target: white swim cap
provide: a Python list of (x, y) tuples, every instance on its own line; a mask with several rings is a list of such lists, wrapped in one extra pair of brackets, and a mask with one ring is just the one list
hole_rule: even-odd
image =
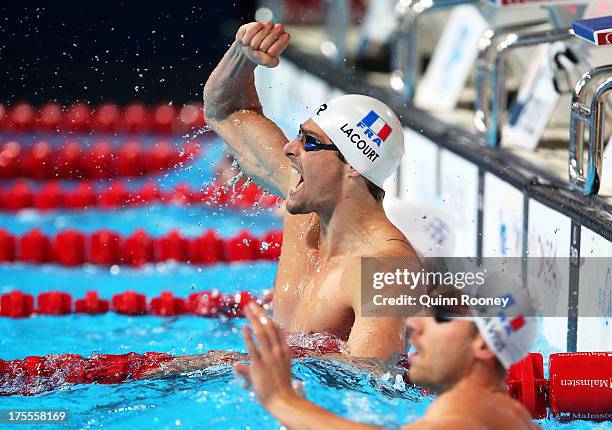
[(338, 97), (320, 106), (311, 118), (327, 135), (338, 148), (349, 164), (363, 176), (378, 186), (382, 188), (385, 180), (395, 172), (404, 153), (403, 131), (399, 119), (389, 107), (380, 101), (365, 95), (350, 94)]
[(498, 272), (485, 278), (485, 283), (479, 290), (477, 297), (497, 298), (508, 299), (508, 305), (502, 310), (497, 307), (493, 309), (472, 309), (473, 316), (472, 318), (485, 342), (494, 353), (506, 369), (526, 356), (531, 350), (536, 338), (537, 330), (537, 321), (534, 308), (526, 288), (506, 275)]
[(389, 220), (409, 239), (411, 244), (420, 256), (427, 258), (445, 257), (453, 255), (453, 250), (455, 246), (456, 231), (452, 223), (450, 214), (436, 205), (427, 202), (414, 200), (398, 199), (387, 195), (383, 201), (383, 208)]

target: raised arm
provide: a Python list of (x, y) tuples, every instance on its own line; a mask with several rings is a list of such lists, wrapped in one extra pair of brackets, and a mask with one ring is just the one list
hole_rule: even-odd
[(283, 155), (283, 148), (288, 140), (277, 125), (263, 115), (255, 86), (254, 71), (257, 66), (275, 67), (280, 63), (278, 58), (288, 45), (290, 37), (280, 24), (254, 22), (244, 25), (238, 30), (235, 40), (208, 79), (204, 88), (204, 107), (208, 125), (224, 139), (244, 172), (259, 185), (281, 197), (285, 198), (294, 174), (290, 166), (289, 160)]

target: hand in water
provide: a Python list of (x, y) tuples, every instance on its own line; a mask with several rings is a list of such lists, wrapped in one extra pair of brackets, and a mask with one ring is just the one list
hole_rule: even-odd
[(253, 389), (264, 407), (269, 406), (272, 402), (285, 396), (295, 396), (291, 380), (291, 351), (277, 323), (267, 317), (262, 308), (251, 302), (247, 308), (245, 313), (255, 337), (256, 343), (247, 325), (243, 329), (243, 336), (250, 356), (251, 364), (247, 365), (241, 363), (234, 366), (236, 371), (250, 381)]
[(282, 24), (251, 22), (240, 27), (236, 35), (236, 44), (244, 55), (256, 64), (265, 66), (271, 68), (276, 67), (279, 63), (279, 57), (289, 44), (290, 36), (284, 29)]

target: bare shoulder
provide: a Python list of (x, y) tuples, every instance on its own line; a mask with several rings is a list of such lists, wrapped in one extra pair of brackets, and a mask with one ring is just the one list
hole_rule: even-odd
[(441, 417), (429, 418), (425, 417), (411, 424), (402, 427), (402, 430), (447, 430), (451, 429), (472, 430), (488, 430), (487, 427), (478, 421), (468, 416), (443, 416)]
[(368, 256), (375, 257), (418, 257), (418, 255), (407, 237), (386, 218), (380, 225), (371, 251)]
[(365, 253), (361, 255), (356, 255), (344, 257), (340, 263), (342, 274), (340, 282), (344, 291), (352, 292), (351, 296), (355, 299), (361, 297), (361, 279), (362, 273), (379, 272), (394, 272), (400, 267), (416, 271), (420, 270), (423, 266), (421, 261), (416, 253), (408, 251), (395, 249), (384, 249), (377, 252)]
[[(361, 277), (362, 265), (370, 263), (376, 265), (376, 271), (394, 271), (399, 265), (415, 270), (420, 270), (423, 266), (421, 259), (406, 237), (398, 230), (393, 226), (387, 227), (379, 229), (375, 237), (364, 246), (356, 249), (354, 254), (346, 257), (342, 260), (343, 272), (342, 281), (351, 285), (359, 287)], [(403, 260), (398, 262), (398, 258)]]
[(502, 430), (510, 429), (515, 430), (530, 430), (538, 428), (533, 422), (527, 410), (518, 402), (506, 394), (501, 392), (493, 394), (480, 391), (476, 389), (472, 391), (464, 390), (446, 393), (434, 401), (424, 417), (434, 420), (437, 417), (446, 416), (465, 420), (479, 426), (474, 428)]
[(439, 397), (430, 405), (425, 414), (421, 419), (412, 424), (401, 428), (404, 430), (440, 430), (445, 429), (480, 430), (487, 430), (486, 425), (478, 419), (477, 414), (472, 414), (469, 405), (470, 402), (461, 401), (455, 396), (450, 394), (446, 394)]
[[(423, 267), (423, 263), (420, 257), (407, 238), (400, 233), (397, 235), (388, 235), (379, 239), (375, 246), (371, 247), (368, 251), (359, 256), (362, 260), (370, 258), (377, 258), (376, 265), (384, 265), (388, 264), (390, 268), (394, 268), (399, 264), (403, 267), (409, 268), (413, 270), (419, 270)], [(381, 266), (381, 270), (384, 268)]]
[(360, 282), (361, 272), (362, 256), (349, 256), (343, 258), (341, 265), (342, 273), (342, 278), (341, 282), (345, 284), (348, 283)]

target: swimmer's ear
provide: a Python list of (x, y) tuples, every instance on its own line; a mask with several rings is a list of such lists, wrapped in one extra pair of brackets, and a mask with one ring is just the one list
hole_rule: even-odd
[(496, 355), (489, 347), (480, 334), (477, 334), (474, 338), (472, 345), (474, 351), (474, 355), (477, 359), (485, 361), (493, 359), (496, 359)]
[(348, 174), (349, 177), (354, 178), (360, 177), (361, 175), (358, 171), (354, 169), (351, 165), (347, 164)]

